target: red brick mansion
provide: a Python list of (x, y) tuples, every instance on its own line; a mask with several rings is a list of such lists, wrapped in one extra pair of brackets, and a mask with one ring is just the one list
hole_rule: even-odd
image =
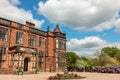
[(64, 71), (65, 67), (65, 62), (66, 44), (66, 33), (62, 33), (58, 25), (56, 25), (56, 28), (52, 31), (50, 31), (50, 27), (48, 25), (47, 30), (48, 31), (43, 31), (35, 28), (35, 24), (34, 24), (30, 22), (26, 22), (26, 24), (25, 25), (17, 22), (2, 18), (0, 18), (0, 69), (2, 69), (12, 71), (19, 68), (19, 67), (23, 68), (24, 71), (31, 71), (35, 69), (37, 67), (42, 71)]

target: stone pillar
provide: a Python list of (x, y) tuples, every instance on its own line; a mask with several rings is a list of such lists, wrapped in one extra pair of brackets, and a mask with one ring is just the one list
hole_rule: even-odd
[(35, 67), (35, 63), (34, 56), (35, 58), (35, 53), (33, 53), (32, 57), (33, 55), (32, 64), (32, 71)]
[(17, 66), (19, 69), (20, 65), (20, 53), (18, 53), (18, 62)]
[(22, 55), (21, 67), (24, 68), (24, 52)]

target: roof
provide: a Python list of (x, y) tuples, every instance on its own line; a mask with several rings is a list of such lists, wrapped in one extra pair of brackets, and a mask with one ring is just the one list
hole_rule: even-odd
[(53, 32), (61, 32), (58, 24), (57, 23), (56, 27)]

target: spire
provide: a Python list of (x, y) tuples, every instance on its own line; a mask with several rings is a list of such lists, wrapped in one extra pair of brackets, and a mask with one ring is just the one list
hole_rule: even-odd
[(66, 34), (66, 31), (64, 31), (64, 34)]
[(48, 24), (47, 31), (50, 31), (50, 26)]
[(54, 28), (54, 32), (61, 32), (58, 24), (57, 23), (55, 30)]

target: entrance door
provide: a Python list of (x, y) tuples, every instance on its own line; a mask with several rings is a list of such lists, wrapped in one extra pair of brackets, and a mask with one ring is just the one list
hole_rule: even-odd
[(25, 58), (24, 61), (24, 71), (28, 71), (28, 58)]

